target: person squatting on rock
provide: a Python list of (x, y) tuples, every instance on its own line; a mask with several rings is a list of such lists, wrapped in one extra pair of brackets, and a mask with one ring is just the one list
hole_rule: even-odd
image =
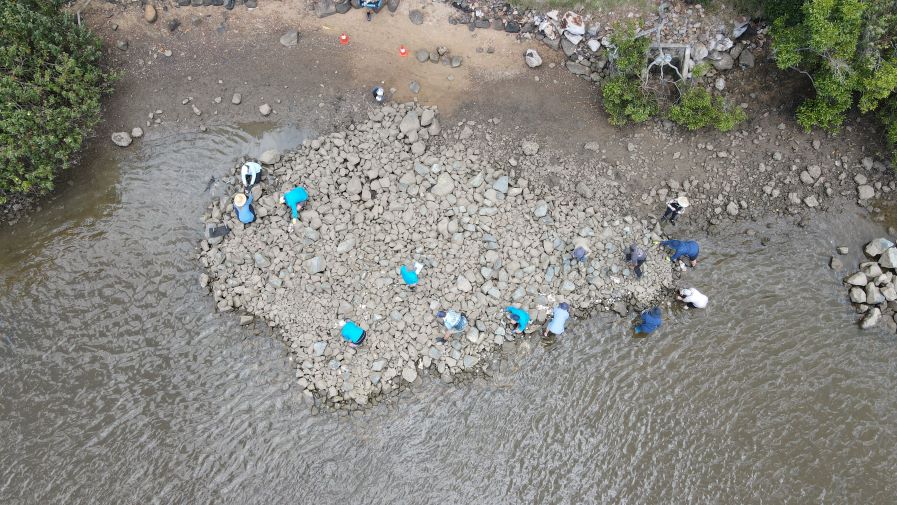
[(701, 293), (696, 288), (685, 288), (681, 289), (676, 299), (684, 303), (689, 307), (705, 309), (709, 301), (707, 296)]
[(435, 316), (442, 321), (446, 329), (445, 337), (439, 337), (435, 340), (440, 343), (446, 343), (454, 334), (461, 333), (465, 330), (468, 322), (466, 315), (462, 313), (452, 310), (446, 311), (438, 311)]
[(660, 327), (662, 322), (662, 313), (660, 307), (652, 307), (654, 308), (644, 310), (640, 315), (641, 319), (641, 323), (635, 327), (635, 333), (637, 334), (641, 333), (650, 334)]
[(669, 218), (670, 224), (675, 225), (675, 221), (684, 210), (685, 208), (689, 207), (690, 203), (687, 197), (683, 196), (680, 196), (667, 202), (667, 206), (665, 211), (660, 220), (661, 223)]
[(308, 192), (302, 187), (296, 187), (282, 196), (280, 200), (281, 202), (286, 204), (292, 213), (292, 218), (291, 223), (294, 224), (298, 222), (299, 215), (308, 199)]
[(625, 254), (625, 260), (632, 266), (637, 278), (641, 278), (643, 274), (641, 270), (641, 266), (645, 261), (647, 257), (646, 253), (642, 248), (635, 244), (631, 244), (628, 248)]
[(696, 266), (698, 257), (700, 252), (700, 247), (696, 241), (667, 240), (660, 242), (660, 245), (672, 249), (674, 253), (670, 258), (670, 261), (675, 263), (678, 260), (683, 256), (686, 256), (689, 260), (692, 267)]
[(409, 269), (406, 265), (402, 265), (400, 270), (401, 276), (406, 285), (412, 290), (416, 287), (419, 282), (419, 274), (424, 266), (417, 262), (413, 262), (413, 270)]
[(241, 180), (243, 183), (245, 191), (249, 191), (256, 184), (260, 181), (262, 168), (260, 164), (254, 161), (250, 161), (243, 164), (241, 168)]
[(512, 306), (508, 306), (506, 309), (509, 318), (515, 326), (513, 333), (518, 333), (523, 334), (525, 331), (530, 320), (530, 315), (525, 310)]
[(547, 337), (549, 333), (550, 333), (556, 336), (563, 334), (565, 330), (565, 325), (570, 316), (569, 311), (569, 305), (562, 301), (553, 311), (551, 319), (546, 325), (542, 336)]
[(234, 195), (233, 202), (233, 207), (239, 221), (244, 224), (249, 224), (255, 221), (256, 218), (254, 208), (252, 205), (253, 197), (251, 193), (248, 196), (243, 193), (238, 193)]
[(358, 324), (350, 320), (345, 322), (341, 323), (341, 336), (348, 342), (349, 346), (355, 348), (362, 344), (366, 337), (367, 333)]

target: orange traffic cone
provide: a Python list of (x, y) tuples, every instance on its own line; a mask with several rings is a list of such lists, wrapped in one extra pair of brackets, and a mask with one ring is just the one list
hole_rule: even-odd
[(408, 55), (408, 51), (406, 47), (404, 45), (400, 45), (399, 50), (399, 55), (402, 57), (404, 57)]
[(349, 38), (345, 32), (340, 35), (339, 40), (341, 45), (348, 45), (349, 41)]

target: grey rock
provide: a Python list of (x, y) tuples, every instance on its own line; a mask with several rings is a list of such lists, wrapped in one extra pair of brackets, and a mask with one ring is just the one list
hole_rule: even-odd
[(357, 176), (353, 176), (347, 183), (346, 192), (350, 195), (358, 195), (362, 193), (363, 187), (361, 181)]
[(413, 131), (417, 131), (421, 126), (417, 112), (412, 110), (407, 113), (402, 120), (399, 126), (401, 133), (406, 135)]
[(875, 192), (874, 188), (870, 185), (861, 185), (857, 188), (858, 198), (861, 200), (867, 200), (872, 198), (875, 196)]
[(509, 188), (509, 180), (508, 176), (500, 176), (493, 185), (493, 189), (501, 193), (506, 194)]
[(434, 120), (435, 114), (432, 109), (425, 109), (421, 114), (419, 120), (421, 126), (426, 127), (430, 126)]
[(335, 4), (333, 0), (317, 0), (317, 4), (315, 10), (316, 14), (319, 18), (323, 18), (332, 15), (336, 13), (336, 8)]
[(589, 75), (591, 71), (589, 67), (575, 62), (568, 61), (564, 64), (568, 70), (575, 75), (585, 76)]
[(521, 143), (522, 151), (524, 155), (531, 156), (538, 154), (540, 147), (538, 143), (531, 141), (525, 141)]
[(845, 283), (855, 286), (864, 286), (868, 283), (868, 279), (865, 274), (861, 272), (857, 272), (845, 279)]
[(845, 255), (849, 253), (849, 248), (846, 246), (838, 246), (836, 250), (837, 250), (838, 254)]
[(130, 135), (126, 132), (116, 132), (111, 135), (111, 139), (117, 146), (122, 147), (127, 147), (132, 143), (132, 139)]
[(881, 267), (892, 269), (897, 269), (897, 248), (891, 247), (884, 251), (879, 259), (879, 263)]
[(587, 199), (591, 199), (594, 195), (594, 192), (591, 186), (590, 186), (583, 181), (577, 182), (577, 184), (575, 189), (580, 196)]
[(454, 68), (460, 67), (463, 61), (462, 57), (457, 55), (451, 57), (451, 67)]
[(569, 57), (575, 54), (577, 46), (565, 37), (561, 41), (560, 45), (563, 52), (565, 56)]
[(755, 64), (755, 58), (753, 54), (750, 50), (746, 49), (741, 52), (738, 59), (740, 67), (747, 68), (753, 68)]
[(881, 312), (878, 307), (874, 307), (866, 313), (865, 317), (861, 320), (860, 327), (863, 329), (869, 329), (876, 326), (880, 322), (881, 316)]
[(116, 43), (116, 47), (120, 50), (125, 51), (128, 49), (129, 45), (128, 41), (124, 40), (118, 40)]
[(322, 356), (324, 353), (326, 349), (327, 345), (327, 343), (323, 341), (316, 341), (313, 345), (313, 352), (315, 356)]
[(716, 70), (721, 71), (732, 69), (734, 65), (734, 61), (731, 55), (727, 53), (719, 53), (716, 59), (712, 58), (709, 60), (712, 65)]
[(429, 51), (425, 49), (421, 49), (417, 51), (416, 50), (415, 56), (418, 61), (422, 63), (427, 62), (429, 58)]
[(237, 105), (241, 104), (242, 98), (242, 97), (241, 93), (234, 93), (232, 97), (232, 104)]
[(144, 133), (141, 127), (134, 127), (131, 132), (130, 134), (132, 138), (138, 138), (142, 137)]
[(281, 158), (281, 153), (276, 150), (267, 150), (261, 154), (259, 158), (259, 162), (266, 165), (272, 165), (279, 162)]
[(882, 254), (882, 253), (895, 245), (893, 242), (883, 237), (874, 239), (865, 245), (864, 250), (867, 255), (872, 258), (876, 258)]
[(830, 259), (829, 267), (833, 270), (839, 271), (843, 269), (843, 262), (838, 258), (834, 256), (833, 255)]
[(271, 264), (269, 259), (260, 253), (255, 253), (253, 257), (255, 266), (261, 269), (268, 268)]
[(811, 178), (814, 180), (818, 179), (821, 175), (821, 167), (818, 165), (811, 165), (807, 167), (807, 171)]
[(462, 292), (467, 293), (472, 291), (472, 286), (469, 280), (463, 275), (459, 275), (456, 284), (457, 289)]
[(528, 49), (525, 53), (525, 62), (530, 68), (534, 68), (538, 67), (542, 65), (542, 59), (538, 53), (535, 49)]
[(451, 193), (454, 189), (454, 182), (449, 173), (443, 172), (438, 175), (436, 184), (430, 190), (432, 194), (439, 196), (445, 196)]
[(729, 202), (726, 207), (726, 211), (729, 215), (733, 216), (737, 216), (739, 212), (739, 207), (737, 203), (733, 202)]
[(878, 287), (873, 283), (871, 282), (867, 284), (865, 289), (866, 299), (865, 303), (869, 305), (878, 305), (883, 303), (886, 301), (884, 296), (881, 293)]
[(854, 287), (849, 290), (849, 295), (852, 302), (860, 304), (866, 302), (866, 294), (864, 290), (858, 287)]
[(240, 315), (239, 325), (244, 326), (252, 324), (254, 320), (253, 316), (246, 315), (242, 315), (241, 317)]
[(379, 372), (383, 370), (386, 364), (387, 363), (385, 359), (378, 359), (373, 362), (371, 367), (372, 371), (377, 372)]
[(259, 107), (259, 111), (263, 116), (267, 116), (272, 112), (272, 108), (266, 103), (265, 103), (260, 106)]
[(292, 29), (286, 32), (281, 36), (279, 40), (281, 45), (288, 47), (294, 47), (298, 45), (298, 30)]
[(423, 24), (424, 18), (423, 14), (420, 10), (414, 9), (409, 12), (409, 18), (412, 24), (419, 25)]
[(414, 367), (410, 366), (405, 366), (402, 371), (402, 377), (406, 382), (410, 383), (414, 382), (417, 378), (417, 373)]
[(387, 7), (390, 13), (391, 12), (396, 12), (397, 9), (400, 3), (400, 0), (388, 0), (387, 3)]
[(811, 208), (815, 208), (819, 206), (819, 205), (818, 201), (814, 195), (810, 195), (806, 197), (805, 197), (803, 201), (807, 206)]
[(539, 200), (533, 210), (535, 217), (540, 218), (546, 216), (548, 211), (548, 206), (546, 202)]
[(326, 263), (323, 257), (315, 256), (305, 262), (305, 268), (308, 273), (313, 275), (318, 274), (322, 272), (326, 269)]
[(338, 244), (336, 251), (339, 254), (344, 254), (349, 252), (353, 250), (356, 245), (356, 241), (354, 237), (348, 235), (343, 241)]
[(891, 284), (887, 284), (882, 286), (880, 290), (886, 301), (891, 302), (897, 300), (897, 289)]

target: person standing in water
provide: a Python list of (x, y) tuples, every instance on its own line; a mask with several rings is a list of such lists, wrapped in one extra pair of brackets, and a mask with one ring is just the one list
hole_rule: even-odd
[(562, 335), (565, 331), (565, 325), (570, 316), (569, 311), (569, 305), (565, 302), (561, 302), (553, 311), (550, 321), (546, 325), (543, 334), (544, 337), (548, 337), (549, 333), (553, 334), (555, 336)]
[(681, 301), (691, 308), (705, 308), (709, 302), (708, 297), (694, 288), (685, 288), (680, 290), (677, 300)]

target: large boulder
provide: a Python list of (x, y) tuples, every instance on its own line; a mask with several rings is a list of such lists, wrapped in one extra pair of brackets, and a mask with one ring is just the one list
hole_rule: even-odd
[(881, 316), (881, 312), (879, 308), (875, 307), (866, 313), (865, 317), (861, 321), (860, 325), (862, 329), (868, 329), (876, 326), (880, 322)]
[(886, 250), (894, 246), (895, 244), (887, 239), (882, 237), (875, 239), (871, 241), (865, 246), (864, 250), (866, 254), (872, 258), (876, 258), (880, 255)]
[(879, 259), (879, 263), (882, 267), (886, 268), (893, 269), (897, 268), (897, 248), (893, 247), (886, 249)]
[(848, 284), (855, 286), (864, 286), (868, 283), (868, 279), (864, 273), (858, 272), (846, 278), (845, 281)]
[(281, 157), (281, 153), (276, 150), (267, 150), (260, 155), (259, 160), (262, 164), (268, 165), (272, 165), (280, 161)]
[(865, 303), (869, 305), (877, 305), (881, 304), (885, 302), (885, 298), (879, 289), (874, 283), (871, 282), (867, 284), (865, 289), (866, 299)]

